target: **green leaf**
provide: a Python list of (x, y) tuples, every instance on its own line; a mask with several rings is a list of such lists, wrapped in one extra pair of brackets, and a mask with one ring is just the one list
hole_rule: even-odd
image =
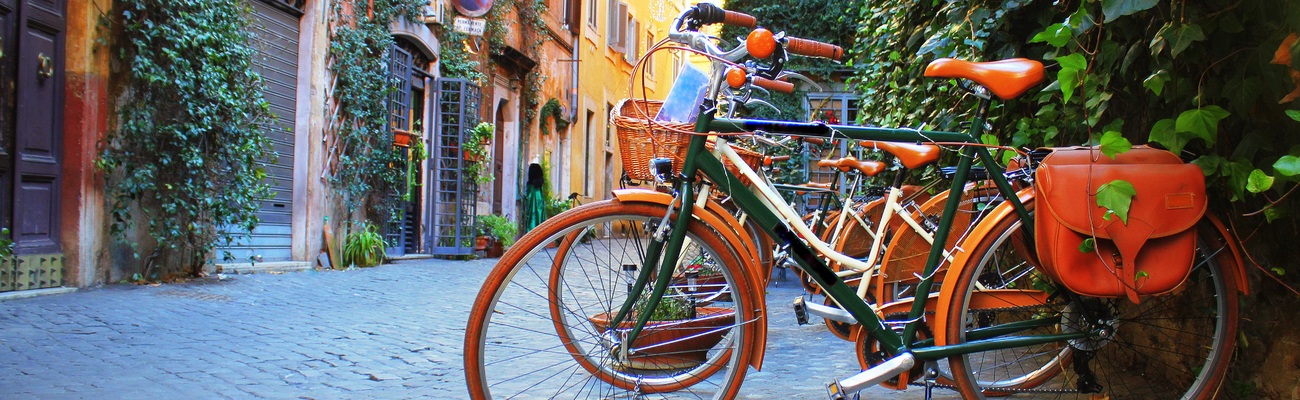
[(1147, 88), (1157, 95), (1160, 95), (1165, 84), (1170, 78), (1168, 71), (1160, 70), (1146, 78), (1143, 82), (1143, 87)]
[(1136, 190), (1130, 182), (1123, 180), (1115, 180), (1099, 186), (1096, 196), (1097, 204), (1118, 216), (1125, 225), (1127, 224), (1128, 216), (1131, 206), (1132, 197), (1136, 195)]
[(1245, 188), (1248, 182), (1250, 172), (1255, 169), (1249, 160), (1243, 158), (1239, 158), (1232, 162), (1228, 163), (1224, 163), (1221, 167), (1221, 175), (1228, 178), (1228, 184), (1229, 188), (1234, 194), (1232, 202), (1243, 198)]
[(1244, 28), (1235, 13), (1228, 13), (1221, 19), (1219, 27), (1222, 32), (1227, 33), (1237, 33), (1243, 31)]
[(1273, 165), (1275, 172), (1281, 175), (1290, 177), (1300, 174), (1300, 157), (1290, 155), (1286, 155), (1278, 159)]
[(1080, 86), (1084, 79), (1087, 68), (1087, 62), (1082, 54), (1077, 53), (1055, 59), (1060, 63), (1062, 68), (1058, 73), (1058, 81), (1064, 97), (1064, 102), (1068, 102), (1072, 96), (1075, 89)]
[(1047, 27), (1044, 31), (1037, 34), (1029, 41), (1032, 43), (1045, 42), (1054, 47), (1060, 48), (1067, 44), (1069, 40), (1073, 38), (1073, 30), (1066, 26), (1060, 23), (1056, 23)]
[(1102, 0), (1102, 10), (1104, 17), (1104, 22), (1109, 23), (1121, 16), (1128, 15), (1152, 8), (1158, 3), (1158, 0)]
[(1179, 27), (1168, 33), (1171, 37), (1167, 37), (1172, 44), (1171, 55), (1176, 58), (1178, 54), (1188, 48), (1192, 42), (1198, 41), (1202, 41), (1206, 39), (1199, 25), (1192, 24)]
[(1218, 124), (1220, 120), (1230, 115), (1230, 113), (1220, 107), (1214, 105), (1196, 109), (1188, 110), (1181, 113), (1177, 119), (1175, 128), (1176, 132), (1189, 132), (1202, 139), (1212, 146), (1215, 142), (1217, 135)]
[(1149, 277), (1149, 273), (1146, 271), (1138, 271), (1135, 275), (1135, 280), (1138, 278), (1144, 278)]
[(1249, 174), (1247, 182), (1246, 189), (1252, 193), (1259, 193), (1268, 190), (1273, 185), (1275, 178), (1266, 174), (1262, 170), (1256, 169)]
[(1131, 149), (1132, 145), (1128, 140), (1124, 138), (1120, 132), (1114, 131), (1109, 131), (1104, 134), (1100, 141), (1100, 148), (1103, 154), (1109, 157), (1114, 158), (1115, 155), (1125, 152)]
[(1264, 214), (1268, 223), (1270, 223), (1291, 213), (1287, 210), (1276, 206), (1271, 208), (1264, 210)]
[(1079, 70), (1087, 70), (1087, 61), (1083, 54), (1075, 53), (1062, 57), (1055, 58), (1063, 68), (1069, 68)]
[(1260, 78), (1256, 77), (1245, 77), (1240, 79), (1233, 79), (1226, 82), (1223, 89), (1222, 94), (1224, 98), (1228, 99), (1230, 108), (1239, 113), (1245, 113), (1251, 110), (1262, 92), (1262, 86)]
[(1192, 136), (1192, 134), (1187, 132), (1177, 132), (1175, 129), (1175, 121), (1172, 119), (1162, 119), (1154, 124), (1151, 130), (1148, 140), (1158, 143), (1176, 154), (1180, 153)]
[(1078, 246), (1078, 250), (1083, 253), (1092, 253), (1095, 249), (1095, 238), (1087, 238)]
[(1285, 275), (1285, 270), (1279, 267), (1272, 267), (1271, 270), (1273, 272), (1277, 275), (1281, 276)]
[(1286, 110), (1285, 112), (1287, 116), (1291, 118), (1296, 121), (1300, 121), (1300, 111), (1296, 110)]
[(1192, 163), (1200, 167), (1203, 171), (1203, 172), (1207, 177), (1212, 176), (1218, 171), (1221, 164), (1227, 160), (1222, 157), (1215, 155), (1205, 155), (1193, 160)]

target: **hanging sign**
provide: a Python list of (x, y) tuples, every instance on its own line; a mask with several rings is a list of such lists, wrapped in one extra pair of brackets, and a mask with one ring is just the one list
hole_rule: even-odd
[(456, 17), (454, 21), (454, 29), (455, 31), (468, 34), (472, 36), (481, 36), (484, 34), (485, 26), (485, 20), (481, 18), (469, 19), (471, 18)]

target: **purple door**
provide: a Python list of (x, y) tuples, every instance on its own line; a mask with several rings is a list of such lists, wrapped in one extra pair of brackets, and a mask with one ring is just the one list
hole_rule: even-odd
[(12, 190), (5, 200), (11, 201), (12, 217), (9, 221), (16, 254), (60, 253), (58, 240), (59, 218), (59, 191), (62, 154), (62, 122), (64, 51), (65, 2), (48, 0), (19, 0), (14, 15), (13, 30), (6, 29), (4, 35), (5, 46), (16, 40), (16, 52), (5, 51), (6, 56), (0, 59), (8, 67), (13, 67), (16, 75), (13, 82), (16, 110), (13, 126), (12, 146), (5, 149), (13, 170), (7, 176)]

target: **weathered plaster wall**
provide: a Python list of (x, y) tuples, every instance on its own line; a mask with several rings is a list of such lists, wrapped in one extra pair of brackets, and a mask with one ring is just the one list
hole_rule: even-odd
[(105, 247), (108, 237), (106, 225), (102, 175), (96, 172), (93, 162), (98, 153), (97, 143), (105, 136), (112, 113), (111, 104), (109, 51), (96, 43), (99, 36), (99, 10), (111, 10), (112, 0), (70, 1), (67, 8), (64, 114), (63, 163), (60, 212), (61, 245), (65, 256), (65, 281), (68, 286), (85, 286), (104, 283), (108, 279), (107, 266), (109, 260)]

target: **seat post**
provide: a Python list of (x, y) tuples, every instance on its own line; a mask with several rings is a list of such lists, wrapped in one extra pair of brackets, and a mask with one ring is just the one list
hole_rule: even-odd
[(980, 98), (980, 103), (977, 111), (976, 120), (982, 122), (986, 120), (987, 114), (991, 107), (992, 100), (990, 96), (984, 96)]

